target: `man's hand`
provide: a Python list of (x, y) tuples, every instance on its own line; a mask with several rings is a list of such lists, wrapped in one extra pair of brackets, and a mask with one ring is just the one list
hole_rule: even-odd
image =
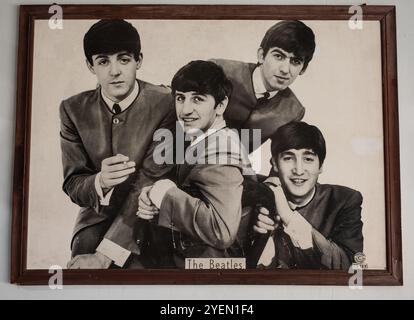
[(69, 261), (67, 265), (68, 269), (108, 269), (112, 262), (112, 260), (99, 252), (97, 252), (93, 254), (86, 254), (78, 255), (73, 258)]
[(253, 226), (253, 230), (259, 233), (265, 234), (269, 231), (271, 231), (275, 230), (277, 226), (280, 221), (280, 217), (278, 215), (277, 218), (277, 222), (273, 221), (269, 216), (269, 212), (266, 208), (262, 207), (259, 208), (259, 213), (255, 225)]
[(275, 197), (275, 200), (276, 210), (280, 217), (282, 221), (285, 225), (288, 225), (291, 219), (293, 214), (283, 190), (281, 186), (279, 186), (269, 185), (269, 186), (273, 192)]
[(149, 194), (153, 186), (146, 186), (148, 187), (143, 187), (141, 193), (139, 197), (137, 216), (143, 219), (147, 220), (151, 220), (153, 219), (155, 215), (159, 213), (159, 209), (154, 205), (150, 199)]
[(104, 159), (101, 164), (101, 169), (99, 182), (102, 189), (107, 190), (125, 181), (135, 170), (135, 165), (136, 165), (134, 161), (129, 161), (129, 159), (126, 155), (118, 154), (117, 155)]

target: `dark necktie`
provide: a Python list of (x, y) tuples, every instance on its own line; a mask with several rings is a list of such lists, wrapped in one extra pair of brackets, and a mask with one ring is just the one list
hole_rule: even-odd
[(120, 106), (118, 106), (120, 105), (115, 103), (113, 106), (113, 110), (114, 114), (118, 114), (122, 111)]
[(266, 92), (263, 93), (263, 97), (260, 97), (258, 100), (257, 98), (257, 103), (258, 105), (262, 104), (266, 102), (270, 96), (270, 93), (266, 91)]

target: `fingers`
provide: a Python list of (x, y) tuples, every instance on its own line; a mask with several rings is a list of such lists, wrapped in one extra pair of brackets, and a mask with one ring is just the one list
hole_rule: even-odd
[(148, 187), (143, 187), (140, 195), (138, 199), (138, 207), (137, 216), (143, 219), (148, 220), (152, 220), (156, 214), (159, 214), (159, 210), (152, 202), (149, 197), (149, 193), (151, 190), (153, 186), (146, 186)]
[(159, 214), (159, 209), (152, 204), (150, 205), (148, 205), (141, 201), (141, 198), (139, 201), (139, 206), (137, 214), (137, 216), (141, 218), (146, 220), (150, 220), (153, 219), (156, 214)]
[(262, 207), (260, 208), (259, 209), (259, 214), (258, 214), (256, 223), (253, 227), (253, 230), (257, 232), (262, 234), (266, 234), (269, 231), (271, 231), (275, 230), (276, 226), (275, 221), (269, 217), (269, 212), (266, 208)]
[(113, 172), (121, 171), (135, 167), (136, 163), (133, 161), (127, 161), (129, 162), (124, 162), (116, 164), (110, 165), (104, 165), (103, 169), (105, 169), (105, 171), (110, 173)]
[(130, 158), (126, 156), (121, 154), (117, 154), (117, 155), (107, 158), (102, 161), (102, 166), (107, 165), (111, 165), (119, 163), (127, 162), (129, 159)]
[(115, 179), (130, 175), (131, 174), (134, 172), (135, 172), (135, 167), (133, 167), (128, 169), (112, 172), (102, 172), (103, 178), (108, 179)]
[(142, 203), (147, 206), (152, 206), (152, 202), (149, 197), (149, 193), (152, 188), (152, 186), (148, 186), (143, 188), (142, 189), (141, 193), (139, 197), (139, 202)]
[(259, 220), (257, 221), (255, 226), (261, 229), (263, 229), (267, 231), (273, 231), (275, 228), (275, 226), (273, 222), (271, 224), (265, 223)]
[(154, 212), (141, 209), (139, 209), (138, 213), (137, 211), (137, 216), (142, 219), (147, 220), (152, 220), (158, 212), (159, 211)]
[(259, 219), (257, 220), (263, 223), (266, 224), (273, 226), (275, 223), (275, 221), (268, 216), (267, 215), (259, 214), (257, 218)]
[(269, 213), (268, 209), (267, 209), (264, 207), (260, 207), (259, 210), (260, 213), (264, 215), (269, 215)]
[(138, 212), (141, 212), (148, 215), (154, 215), (159, 213), (159, 209), (158, 209), (154, 206), (155, 207), (151, 207), (148, 209), (140, 207), (138, 208)]
[(119, 184), (120, 184), (128, 179), (128, 176), (125, 176), (120, 178), (114, 179), (106, 179), (105, 186), (106, 186), (110, 188), (115, 186)]
[(264, 229), (260, 228), (255, 225), (254, 227), (253, 225), (253, 230), (258, 233), (265, 234), (268, 232), (266, 229)]
[(128, 179), (129, 175), (135, 172), (135, 168), (131, 168), (129, 169), (111, 173), (109, 173), (102, 171), (101, 173), (100, 180), (100, 184), (102, 188), (110, 188), (122, 183), (123, 182)]
[(123, 182), (127, 179), (129, 175), (135, 172), (135, 168), (136, 164), (134, 161), (128, 161), (130, 158), (121, 154), (104, 159), (102, 162), (100, 182), (102, 188), (110, 188), (115, 186)]
[(155, 205), (153, 205), (150, 201), (150, 204), (147, 203), (141, 200), (141, 198), (139, 198), (139, 200), (138, 204), (139, 210), (145, 210), (151, 212), (153, 212), (158, 211), (158, 210)]

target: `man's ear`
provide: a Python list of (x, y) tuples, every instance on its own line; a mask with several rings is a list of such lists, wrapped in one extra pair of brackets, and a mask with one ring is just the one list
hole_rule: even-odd
[(278, 169), (276, 160), (275, 160), (273, 156), (270, 161), (274, 172), (277, 173), (278, 173)]
[(89, 61), (87, 60), (89, 59), (84, 60), (86, 61), (86, 64), (89, 70), (92, 74), (96, 75), (96, 73), (95, 73), (93, 65), (91, 65)]
[(216, 110), (216, 115), (221, 116), (223, 115), (225, 111), (229, 101), (228, 97), (227, 96), (217, 105)]
[(319, 174), (323, 173), (323, 164), (322, 164), (319, 169)]
[(264, 52), (263, 48), (260, 47), (257, 52), (257, 59), (259, 64), (263, 64), (264, 60), (265, 56), (264, 58)]
[(140, 68), (142, 64), (143, 59), (143, 55), (141, 52), (138, 56), (137, 64), (136, 69), (136, 70), (140, 69)]

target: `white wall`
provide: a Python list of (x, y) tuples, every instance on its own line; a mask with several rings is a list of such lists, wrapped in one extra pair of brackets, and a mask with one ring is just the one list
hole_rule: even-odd
[[(3, 102), (0, 117), (0, 142), (4, 149), (0, 156), (0, 164), (2, 168), (0, 178), (0, 298), (6, 299), (10, 298), (27, 299), (48, 298), (52, 299), (65, 298), (105, 298), (130, 299), (155, 298), (159, 299), (180, 298), (226, 299), (257, 298), (287, 299), (296, 298), (356, 299), (373, 298), (414, 298), (413, 235), (407, 231), (409, 226), (414, 225), (414, 218), (410, 213), (414, 208), (414, 204), (409, 195), (414, 189), (414, 169), (408, 166), (414, 161), (414, 148), (409, 148), (411, 139), (414, 138), (414, 128), (409, 127), (410, 117), (414, 117), (414, 112), (411, 107), (414, 96), (412, 82), (408, 78), (409, 72), (414, 71), (412, 59), (413, 55), (414, 31), (410, 29), (414, 24), (410, 22), (410, 17), (414, 12), (414, 3), (408, 0), (398, 1), (367, 1), (368, 4), (397, 4), (398, 55), (399, 73), (399, 100), (400, 112), (402, 203), (404, 266), (405, 287), (364, 288), (361, 292), (339, 287), (308, 287), (256, 286), (236, 287), (240, 290), (230, 290), (221, 286), (118, 286), (99, 287), (87, 286), (79, 287), (71, 286), (59, 291), (49, 289), (45, 287), (20, 287), (9, 284), (11, 207), (15, 109), (16, 71), (18, 11), (18, 4), (37, 4), (34, 2), (9, 0), (1, 3), (0, 18), (0, 40), (2, 51), (0, 62), (0, 89)], [(279, 0), (277, 4), (353, 4), (353, 1), (331, 1), (327, 2)], [(219, 3), (236, 4), (250, 4), (249, 1), (227, 1)], [(146, 3), (175, 3), (171, 1), (162, 2), (153, 0)], [(70, 3), (70, 1), (62, 1), (58, 3)], [(99, 1), (89, 1), (89, 3), (99, 3)], [(259, 4), (267, 4), (264, 0)], [(198, 3), (208, 3), (206, 0)]]

